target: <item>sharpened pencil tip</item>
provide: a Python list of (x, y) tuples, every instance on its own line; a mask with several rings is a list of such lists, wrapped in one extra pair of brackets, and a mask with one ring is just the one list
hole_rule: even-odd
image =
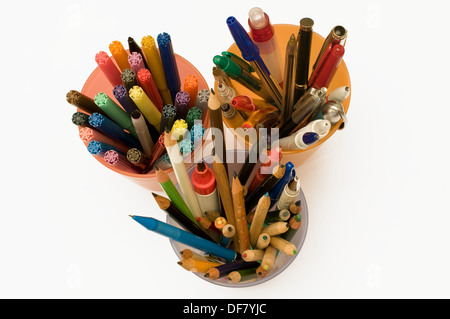
[(233, 172), (233, 177), (236, 178), (237, 178), (237, 174), (234, 170)]
[(210, 276), (209, 273), (207, 273), (203, 276), (207, 278)]
[(183, 263), (180, 261), (178, 261), (177, 264), (181, 266)]
[(156, 198), (158, 195), (153, 192), (150, 193)]
[(265, 197), (269, 197), (269, 193), (267, 191), (265, 194)]
[(129, 217), (134, 218), (134, 215), (129, 215)]

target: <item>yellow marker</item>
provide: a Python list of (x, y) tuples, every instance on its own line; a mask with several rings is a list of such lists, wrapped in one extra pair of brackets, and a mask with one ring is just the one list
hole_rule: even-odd
[(169, 104), (173, 104), (171, 96), (170, 91), (167, 86), (166, 79), (163, 67), (159, 53), (154, 38), (150, 36), (146, 36), (141, 39), (142, 50), (148, 63), (149, 67), (151, 73), (165, 105)]
[(129, 94), (130, 97), (150, 124), (152, 124), (158, 131), (160, 130), (161, 114), (157, 108), (150, 99), (145, 93), (142, 88), (138, 86), (134, 86), (134, 87), (130, 89)]
[(186, 121), (182, 119), (179, 119), (175, 121), (172, 127), (171, 132), (174, 139), (178, 141), (178, 142), (182, 140), (184, 136), (188, 129), (188, 125)]
[(122, 71), (126, 69), (130, 69), (130, 65), (128, 61), (128, 54), (120, 41), (114, 41), (109, 45), (109, 49), (117, 64), (121, 70)]

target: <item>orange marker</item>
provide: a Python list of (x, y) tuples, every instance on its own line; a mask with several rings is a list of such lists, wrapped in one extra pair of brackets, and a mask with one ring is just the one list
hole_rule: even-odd
[(191, 74), (185, 78), (184, 83), (184, 88), (183, 90), (189, 94), (190, 99), (188, 104), (189, 108), (195, 106), (196, 100), (198, 93), (198, 81), (197, 77)]
[(128, 54), (120, 41), (114, 41), (109, 45), (109, 49), (117, 64), (121, 70), (122, 71), (126, 69), (130, 69), (130, 65), (128, 61)]

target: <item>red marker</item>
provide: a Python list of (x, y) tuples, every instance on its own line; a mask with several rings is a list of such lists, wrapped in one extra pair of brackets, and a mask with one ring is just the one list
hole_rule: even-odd
[(319, 89), (323, 87), (328, 88), (328, 87), (336, 72), (342, 60), (345, 50), (343, 46), (339, 44), (334, 45), (330, 44), (327, 48), (321, 59), (318, 63), (316, 68), (310, 79), (309, 83), (309, 87), (312, 87), (316, 89)]
[(202, 213), (206, 212), (215, 211), (220, 211), (218, 196), (215, 177), (212, 170), (203, 162), (197, 164), (192, 175), (192, 181), (193, 187), (197, 197)]

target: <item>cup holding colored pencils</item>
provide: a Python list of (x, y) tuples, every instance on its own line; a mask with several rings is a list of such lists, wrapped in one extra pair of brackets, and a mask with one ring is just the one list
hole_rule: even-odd
[[(193, 187), (197, 202), (203, 207), (207, 207), (208, 211), (202, 211), (200, 215), (193, 215), (185, 200), (186, 196), (179, 184), (175, 185), (163, 171), (158, 171), (160, 184), (166, 195), (153, 195), (161, 209), (167, 213), (166, 222), (140, 216), (132, 216), (135, 220), (147, 228), (169, 238), (172, 246), (179, 259), (178, 263), (182, 268), (211, 283), (229, 287), (246, 287), (260, 284), (272, 279), (285, 270), (299, 254), (306, 236), (308, 221), (308, 211), (305, 198), (300, 186), (300, 178), (295, 176), (295, 169), (289, 163), (276, 165), (273, 174), (268, 174), (258, 189), (244, 195), (246, 186), (250, 184), (255, 177), (254, 173), (249, 175), (243, 187), (239, 181), (244, 163), (227, 163), (228, 176), (224, 178), (225, 166), (214, 156), (208, 156), (202, 162), (186, 171), (189, 177), (188, 181)], [(244, 151), (228, 151), (227, 157), (232, 159), (235, 153), (248, 154)], [(227, 192), (231, 196), (232, 206), (225, 202)], [(281, 169), (284, 174), (274, 177), (275, 173)], [(260, 198), (254, 202), (255, 196)]]
[[(214, 90), (218, 92), (221, 102), (228, 105), (223, 107), (226, 111), (223, 115), (224, 123), (247, 148), (252, 144), (248, 138), (249, 130), (270, 129), (277, 129), (283, 154), (297, 166), (305, 162), (312, 153), (338, 130), (344, 128), (347, 123), (347, 112), (350, 104), (351, 86), (349, 73), (343, 58), (348, 31), (342, 26), (333, 27), (326, 39), (313, 31), (314, 21), (309, 18), (301, 19), (299, 25), (276, 24), (272, 25), (267, 14), (259, 8), (254, 8), (249, 11), (248, 22), (249, 34), (235, 17), (230, 17), (225, 21), (235, 41), (225, 52), (217, 52), (213, 59), (214, 66), (213, 73), (215, 80)], [(304, 133), (317, 133), (316, 139)]]
[(163, 143), (164, 128), (176, 126), (178, 132), (184, 135), (179, 139), (188, 166), (193, 164), (194, 154), (202, 147), (204, 131), (209, 128), (209, 120), (207, 104), (209, 95), (209, 86), (198, 70), (185, 59), (174, 53), (170, 36), (166, 33), (160, 33), (156, 40), (149, 36), (144, 36), (139, 46), (132, 37), (128, 38), (128, 50), (118, 41), (112, 41), (109, 47), (110, 54), (100, 50), (95, 56), (97, 67), (88, 78), (81, 91), (73, 90), (67, 93), (67, 101), (75, 107), (72, 121), (79, 129), (79, 135), (88, 150), (101, 164), (140, 185), (152, 190), (158, 189), (155, 172), (155, 163), (172, 175), (172, 168)]

